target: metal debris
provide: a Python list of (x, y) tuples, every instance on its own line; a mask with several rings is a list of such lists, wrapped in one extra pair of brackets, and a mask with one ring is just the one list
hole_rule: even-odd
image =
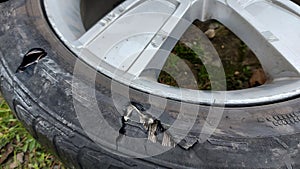
[(153, 123), (155, 124), (151, 124), (148, 129), (148, 140), (149, 140), (154, 143), (158, 142), (157, 141), (157, 138), (156, 133), (158, 125), (157, 123)]
[[(123, 118), (124, 121), (122, 129), (124, 130), (126, 123), (133, 122), (143, 125), (143, 126), (145, 130), (148, 135), (148, 140), (152, 142), (153, 143), (161, 143), (163, 147), (164, 146), (169, 147), (175, 147), (175, 143), (172, 138), (172, 137), (161, 124), (160, 120), (155, 119), (150, 115), (147, 112), (142, 106), (130, 104), (125, 110)], [(162, 140), (161, 137), (159, 140), (158, 135), (163, 135), (163, 136)], [(121, 133), (125, 133), (124, 131)]]
[(168, 147), (175, 147), (175, 145), (172, 140), (170, 135), (166, 132), (164, 132), (163, 141), (162, 140), (162, 145)]

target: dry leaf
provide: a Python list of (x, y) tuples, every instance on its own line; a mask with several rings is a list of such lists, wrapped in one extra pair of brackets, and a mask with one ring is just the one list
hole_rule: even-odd
[(205, 33), (209, 39), (211, 39), (215, 37), (216, 35), (215, 29), (208, 29)]
[(9, 167), (11, 168), (9, 169), (14, 169), (18, 167), (19, 165), (24, 163), (24, 153), (22, 152), (23, 153), (18, 153), (16, 157), (16, 161), (15, 161), (12, 163), (11, 163)]
[(264, 72), (263, 69), (259, 68), (261, 69), (257, 69), (253, 71), (253, 74), (250, 80), (250, 86), (253, 87), (261, 85), (265, 83), (266, 81), (266, 77)]
[(24, 153), (22, 152), (23, 153), (18, 153), (17, 156), (17, 161), (21, 164), (25, 163), (24, 162)]
[(5, 150), (6, 150), (0, 159), (0, 164), (1, 164), (6, 161), (9, 156), (9, 155), (13, 153), (14, 149), (12, 145), (13, 144), (8, 143), (10, 144), (6, 145)]

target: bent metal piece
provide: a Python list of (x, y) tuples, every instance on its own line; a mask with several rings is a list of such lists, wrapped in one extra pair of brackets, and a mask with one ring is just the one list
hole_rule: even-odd
[[(215, 19), (224, 24), (243, 40), (256, 54), (269, 78), (268, 83), (262, 86), (238, 91), (226, 91), (227, 97), (222, 102), (229, 106), (268, 103), (290, 98), (300, 94), (300, 82), (299, 78), (300, 64), (297, 58), (300, 49), (297, 45), (300, 40), (300, 7), (292, 2), (285, 0), (171, 0), (127, 0), (120, 4), (88, 30), (84, 28), (83, 22), (76, 22), (81, 19), (80, 14), (80, 0), (44, 0), (45, 9), (52, 27), (67, 46), (83, 60), (101, 72), (122, 82), (143, 91), (171, 98), (178, 99), (179, 95), (177, 90), (152, 81), (142, 80), (141, 73), (152, 63), (160, 63), (158, 67), (162, 67), (170, 52), (176, 43), (176, 39), (179, 39), (195, 20), (205, 21)], [(179, 96), (183, 100), (197, 103), (210, 104), (211, 92), (190, 90), (186, 89), (184, 95)], [(123, 72), (126, 76), (119, 76), (114, 74), (115, 70)], [(212, 91), (216, 96), (221, 95), (225, 92)], [(214, 104), (223, 104), (216, 99)], [(195, 97), (199, 95), (203, 97)]]

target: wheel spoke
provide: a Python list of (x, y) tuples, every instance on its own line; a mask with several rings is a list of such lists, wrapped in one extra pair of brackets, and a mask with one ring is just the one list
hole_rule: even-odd
[[(175, 3), (168, 1), (155, 0), (153, 1), (133, 1), (134, 3), (126, 12), (115, 14), (108, 14), (108, 18), (110, 15), (112, 19), (103, 19), (89, 31), (78, 40), (81, 45), (81, 53), (89, 53), (95, 55), (106, 63), (122, 71), (138, 76), (154, 58), (160, 60), (156, 63), (162, 63), (161, 67), (178, 40), (189, 26), (191, 22), (182, 18), (188, 18), (191, 2), (187, 1), (180, 3)], [(111, 20), (111, 23), (107, 22), (107, 27), (103, 26), (105, 20)], [(113, 21), (112, 17), (118, 17), (115, 15), (119, 15), (119, 17)], [(105, 27), (101, 29), (100, 27)]]
[(300, 70), (300, 63), (298, 57), (300, 50), (298, 43), (300, 40), (300, 8), (292, 3), (285, 1), (284, 5), (280, 0), (269, 2), (271, 1), (232, 1), (228, 0), (227, 4), (238, 14), (232, 17), (234, 21), (227, 24), (237, 33), (240, 38), (247, 42), (250, 47), (254, 51), (261, 62), (267, 74), (273, 79), (288, 77), (298, 77)]

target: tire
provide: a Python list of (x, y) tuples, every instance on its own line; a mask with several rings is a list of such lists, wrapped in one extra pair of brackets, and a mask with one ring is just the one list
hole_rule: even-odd
[[(94, 141), (84, 130), (75, 111), (74, 104), (80, 105), (83, 113), (92, 112), (87, 101), (80, 102), (72, 92), (72, 82), (75, 65), (79, 63), (88, 71), (94, 71), (91, 67), (80, 61), (75, 56), (57, 37), (49, 25), (40, 0), (10, 0), (0, 4), (0, 24), (0, 39), (1, 91), (16, 116), (36, 139), (59, 157), (63, 163), (72, 168), (202, 168), (300, 168), (300, 98), (296, 97), (274, 103), (237, 107), (226, 107), (217, 131), (206, 141), (202, 143), (199, 139), (199, 131), (196, 124), (193, 129), (179, 144), (162, 154), (145, 158), (129, 158), (125, 156), (118, 155), (111, 150), (104, 148)], [(134, 137), (147, 137), (147, 132), (137, 125), (124, 125), (124, 121), (114, 104), (110, 87), (113, 80), (103, 74), (97, 72), (95, 93), (99, 107), (106, 121), (118, 131), (123, 128), (125, 134)], [(47, 56), (37, 63), (27, 67), (23, 72), (15, 72), (23, 61), (23, 57), (29, 50), (35, 48), (40, 48), (47, 52)], [(164, 117), (160, 118), (161, 127), (170, 125), (173, 114), (177, 112), (181, 101), (168, 99), (168, 105), (164, 112)], [(147, 98), (150, 94), (136, 89), (130, 88), (131, 102), (144, 108), (149, 105)], [(200, 105), (198, 118), (199, 122), (206, 118), (210, 106)], [(88, 84), (89, 79), (84, 79)], [(126, 104), (118, 106), (126, 107)]]

